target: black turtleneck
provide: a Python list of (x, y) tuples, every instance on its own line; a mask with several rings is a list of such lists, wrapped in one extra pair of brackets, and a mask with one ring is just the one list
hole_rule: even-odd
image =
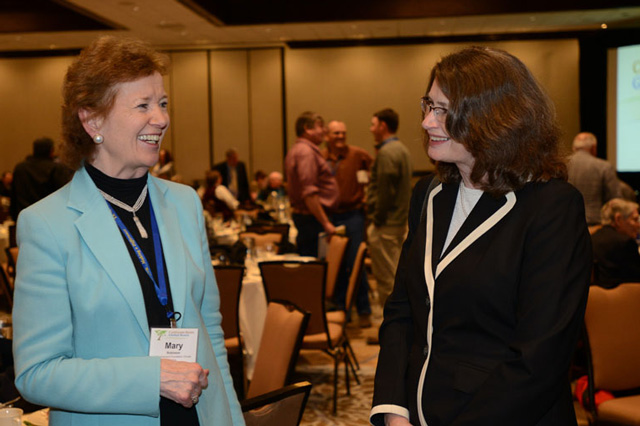
[[(120, 179), (111, 177), (89, 164), (84, 164), (87, 172), (98, 188), (105, 193), (129, 206), (133, 206), (136, 202), (148, 180), (147, 174), (139, 178), (127, 179)], [(150, 266), (154, 278), (158, 283), (157, 266), (153, 242), (151, 223), (149, 194), (136, 214), (148, 234), (148, 238), (142, 238), (138, 229), (133, 220), (133, 214), (109, 202), (141, 249)], [(156, 293), (154, 285), (143, 268), (133, 249), (122, 233), (120, 232), (136, 271), (143, 295), (149, 327), (170, 327), (165, 308), (161, 305)], [(172, 401), (162, 397), (160, 402), (161, 420), (161, 425), (199, 425), (195, 408), (187, 409)], [(173, 312), (173, 307), (168, 273), (163, 251), (162, 252), (165, 278), (167, 286), (168, 302), (168, 308)]]

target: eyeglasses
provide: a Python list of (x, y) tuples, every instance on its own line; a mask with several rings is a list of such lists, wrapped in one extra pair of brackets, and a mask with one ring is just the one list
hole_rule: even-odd
[(420, 100), (422, 112), (427, 116), (432, 110), (437, 120), (441, 122), (444, 122), (446, 118), (448, 112), (448, 108), (438, 107), (434, 106), (433, 100), (428, 97), (422, 97)]

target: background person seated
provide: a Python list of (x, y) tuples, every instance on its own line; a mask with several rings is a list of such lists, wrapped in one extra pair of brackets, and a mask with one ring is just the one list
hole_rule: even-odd
[(261, 190), (258, 195), (258, 200), (266, 201), (274, 190), (278, 196), (282, 196), (286, 195), (286, 191), (284, 185), (284, 181), (282, 173), (274, 171), (268, 175), (267, 179), (267, 183), (264, 189)]
[(612, 288), (623, 282), (640, 282), (640, 256), (636, 240), (640, 227), (638, 208), (638, 204), (618, 198), (614, 198), (606, 203), (601, 210), (602, 228), (592, 234), (594, 267), (594, 284), (607, 288)]
[(221, 176), (219, 172), (215, 170), (211, 170), (206, 172), (206, 188), (202, 198), (203, 206), (213, 217), (217, 213), (222, 213), (225, 222), (233, 217), (233, 213), (238, 207), (239, 203), (227, 188), (221, 184)]

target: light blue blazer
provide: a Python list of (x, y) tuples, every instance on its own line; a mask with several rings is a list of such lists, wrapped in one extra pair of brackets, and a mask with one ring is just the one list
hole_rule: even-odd
[[(18, 222), (19, 254), (13, 312), (16, 385), (23, 396), (31, 402), (51, 407), (50, 425), (159, 425), (160, 358), (148, 356), (150, 332), (139, 280), (125, 244), (105, 202), (85, 169), (81, 168), (65, 187), (21, 212)], [(178, 327), (199, 329), (198, 362), (210, 371), (208, 388), (204, 390), (197, 405), (200, 425), (244, 425), (241, 410), (234, 391), (227, 361), (219, 309), (219, 295), (210, 259), (200, 200), (191, 188), (149, 176), (148, 182), (149, 194), (157, 218), (170, 280), (174, 309), (182, 314)]]

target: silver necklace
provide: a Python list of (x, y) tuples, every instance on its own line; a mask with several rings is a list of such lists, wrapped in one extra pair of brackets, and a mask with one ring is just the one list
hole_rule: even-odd
[(146, 183), (140, 195), (132, 207), (120, 201), (106, 193), (101, 190), (98, 190), (106, 200), (111, 203), (133, 214), (133, 219), (142, 238), (148, 238), (148, 234), (136, 214), (143, 204), (146, 198), (148, 190)]

